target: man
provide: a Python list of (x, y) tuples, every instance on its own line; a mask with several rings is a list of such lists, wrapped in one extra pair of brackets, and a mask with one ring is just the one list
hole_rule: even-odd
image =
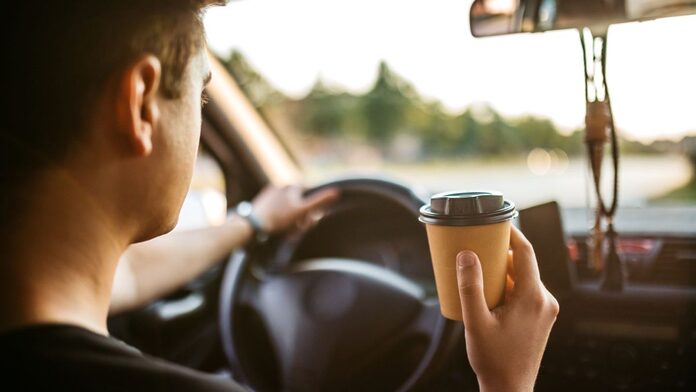
[[(200, 13), (209, 0), (69, 0), (10, 3), (3, 11), (3, 37), (10, 43), (5, 47), (4, 98), (0, 122), (0, 247), (4, 252), (0, 265), (0, 365), (4, 383), (22, 390), (191, 391), (241, 391), (238, 385), (152, 358), (108, 336), (106, 324), (115, 272), (121, 256), (130, 244), (159, 236), (174, 227), (190, 178), (197, 148), (201, 117), (201, 93), (209, 76)], [(468, 355), (483, 391), (531, 390), (558, 305), (541, 283), (532, 247), (517, 230), (512, 233), (514, 287), (504, 305), (490, 312), (484, 302), (480, 264), (475, 254), (463, 250), (457, 260)], [(317, 199), (298, 202), (308, 209)]]

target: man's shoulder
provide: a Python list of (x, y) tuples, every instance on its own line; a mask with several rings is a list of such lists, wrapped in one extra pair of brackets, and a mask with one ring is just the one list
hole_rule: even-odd
[(116, 391), (243, 391), (244, 389), (228, 380), (222, 379), (181, 366), (144, 355), (137, 350), (115, 339), (99, 335), (78, 327), (58, 325), (28, 327), (0, 335), (0, 363), (4, 372), (20, 389), (33, 390), (93, 390)]

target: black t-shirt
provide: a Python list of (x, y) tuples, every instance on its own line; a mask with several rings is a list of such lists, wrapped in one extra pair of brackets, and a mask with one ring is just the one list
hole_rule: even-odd
[(65, 325), (37, 325), (8, 332), (0, 335), (0, 391), (42, 391), (46, 390), (97, 391), (244, 391), (246, 390), (230, 381), (196, 371), (148, 356), (118, 340), (97, 334), (80, 327)]

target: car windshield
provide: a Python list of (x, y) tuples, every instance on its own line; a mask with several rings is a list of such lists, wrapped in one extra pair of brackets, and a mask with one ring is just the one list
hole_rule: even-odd
[[(553, 199), (565, 207), (585, 207), (591, 204), (592, 189), (583, 140), (585, 106), (582, 51), (577, 30), (474, 39), (468, 25), (469, 0), (368, 0), (335, 1), (317, 0), (275, 1), (233, 1), (228, 7), (210, 10), (205, 20), (210, 45), (300, 163), (310, 184), (353, 175), (381, 175), (433, 192), (456, 189), (498, 189), (523, 208)], [(696, 186), (691, 174), (696, 163), (696, 72), (696, 51), (688, 50), (689, 37), (696, 34), (696, 17), (690, 16), (612, 26), (609, 31), (607, 76), (621, 142), (620, 179), (620, 206), (696, 206)], [(610, 195), (610, 158), (605, 157), (605, 194)]]

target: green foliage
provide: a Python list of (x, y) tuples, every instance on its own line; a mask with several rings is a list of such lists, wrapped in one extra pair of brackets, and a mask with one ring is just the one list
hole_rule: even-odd
[(696, 182), (696, 136), (691, 136), (689, 137), (685, 137), (680, 143), (683, 147), (685, 155), (686, 155), (690, 162), (692, 167), (692, 172), (694, 176), (693, 182)]
[(696, 200), (696, 179), (692, 179), (691, 181), (683, 186), (673, 190), (651, 201), (660, 202), (672, 204), (681, 202), (688, 203), (693, 203), (694, 200)]
[(349, 113), (355, 113), (358, 102), (351, 95), (342, 93), (336, 93), (331, 91), (318, 81), (315, 85), (310, 93), (303, 101), (301, 107), (301, 113), (302, 129), (308, 130), (311, 134), (323, 137), (335, 137), (340, 135), (342, 131), (347, 126)]
[(379, 67), (378, 77), (372, 89), (360, 99), (359, 107), (365, 121), (366, 131), (368, 138), (382, 144), (386, 143), (406, 125), (407, 112), (411, 109), (412, 103), (408, 96), (409, 85), (393, 73), (383, 61)]
[(269, 104), (286, 101), (287, 99), (283, 94), (278, 91), (260, 74), (248, 62), (241, 53), (237, 51), (233, 51), (226, 60), (223, 60), (223, 64), (240, 86), (240, 87), (247, 95), (255, 107), (260, 108)]
[(627, 154), (653, 154), (659, 152), (654, 146), (644, 144), (638, 141), (623, 139), (620, 146), (622, 153)]
[[(560, 149), (571, 155), (581, 154), (584, 150), (583, 134), (581, 129), (569, 134), (561, 133), (550, 119), (529, 116), (513, 119), (505, 119), (489, 105), (476, 105), (455, 116), (445, 110), (439, 102), (429, 102), (424, 100), (410, 83), (395, 73), (383, 61), (379, 66), (377, 77), (372, 88), (363, 95), (355, 95), (333, 89), (318, 80), (313, 88), (304, 98), (293, 100), (283, 96), (255, 71), (239, 52), (233, 52), (224, 63), (256, 106), (263, 112), (273, 109), (291, 118), (293, 132), (299, 137), (322, 140), (360, 141), (373, 144), (384, 152), (388, 151), (397, 136), (406, 135), (414, 137), (419, 143), (420, 153), (414, 159), (436, 159), (444, 157), (479, 156), (524, 154), (535, 148)], [(637, 153), (655, 152), (656, 148), (634, 141), (622, 141), (621, 147), (624, 152)]]

